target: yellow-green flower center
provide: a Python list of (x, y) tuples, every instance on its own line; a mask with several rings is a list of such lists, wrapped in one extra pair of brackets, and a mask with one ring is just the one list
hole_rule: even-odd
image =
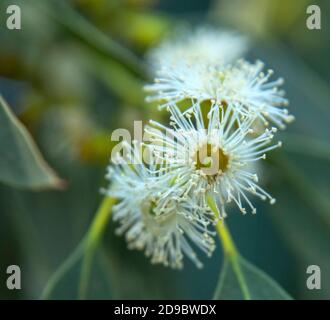
[(228, 155), (226, 155), (222, 148), (218, 146), (214, 146), (210, 143), (206, 143), (199, 147), (195, 153), (193, 161), (194, 161), (196, 170), (200, 170), (206, 175), (210, 178), (214, 178), (219, 175), (223, 173), (228, 169), (229, 159)]

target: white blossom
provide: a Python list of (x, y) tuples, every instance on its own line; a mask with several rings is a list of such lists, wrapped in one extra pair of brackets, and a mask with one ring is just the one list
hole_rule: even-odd
[(145, 86), (145, 90), (151, 94), (147, 97), (147, 101), (158, 101), (160, 104), (160, 108), (189, 99), (194, 99), (200, 102), (214, 100), (216, 103), (229, 105), (236, 112), (242, 116), (248, 116), (252, 114), (263, 122), (267, 127), (270, 122), (281, 128), (285, 128), (285, 124), (291, 122), (294, 118), (285, 107), (288, 105), (288, 101), (284, 96), (284, 91), (278, 88), (284, 83), (282, 78), (275, 80), (269, 80), (274, 71), (270, 70), (264, 73), (264, 65), (260, 60), (254, 63), (250, 63), (244, 60), (240, 60), (235, 63), (221, 66), (207, 64), (202, 61), (194, 63), (184, 61), (176, 66), (172, 67), (165, 65), (158, 70), (157, 75), (153, 84)]
[(185, 30), (177, 31), (175, 36), (169, 38), (150, 50), (148, 54), (148, 59), (152, 67), (156, 70), (161, 66), (172, 68), (180, 67), (181, 63), (192, 65), (202, 62), (205, 64), (215, 66), (228, 64), (243, 56), (247, 48), (247, 39), (241, 35), (235, 32), (226, 30), (220, 30), (207, 25), (196, 29), (192, 32)]
[[(126, 144), (126, 150), (129, 155), (133, 154), (133, 164), (120, 157), (108, 169), (107, 177), (111, 182), (111, 186), (106, 190), (106, 194), (119, 200), (113, 209), (113, 219), (120, 224), (116, 232), (120, 235), (125, 234), (129, 248), (143, 250), (151, 259), (151, 263), (158, 263), (175, 268), (182, 268), (184, 255), (189, 258), (200, 268), (202, 264), (195, 253), (192, 244), (199, 248), (210, 256), (215, 247), (211, 232), (207, 230), (208, 221), (198, 218), (191, 210), (191, 206), (184, 201), (177, 201), (175, 197), (171, 197), (172, 191), (167, 178), (165, 166), (152, 164), (148, 166), (143, 162), (137, 143), (133, 148)], [(159, 175), (163, 175), (165, 179), (159, 179)]]
[(216, 199), (220, 214), (219, 218), (226, 217), (226, 204), (233, 201), (238, 207), (242, 213), (246, 213), (245, 202), (254, 214), (256, 209), (249, 199), (249, 195), (254, 195), (264, 200), (269, 199), (272, 204), (276, 201), (271, 195), (258, 185), (258, 175), (250, 169), (256, 167), (252, 164), (266, 157), (266, 152), (278, 147), (282, 143), (271, 144), (275, 128), (267, 129), (261, 135), (253, 136), (251, 126), (255, 118), (253, 116), (241, 118), (229, 107), (218, 106), (214, 100), (206, 115), (199, 103), (195, 103), (187, 112), (181, 112), (176, 105), (171, 105), (169, 109), (171, 116), (171, 127), (167, 127), (155, 121), (151, 121), (151, 125), (145, 129), (154, 141), (148, 145), (158, 158), (166, 161), (171, 169), (167, 174), (171, 176), (177, 189), (177, 193), (182, 195), (187, 201), (194, 202), (204, 214), (209, 211), (208, 196)]

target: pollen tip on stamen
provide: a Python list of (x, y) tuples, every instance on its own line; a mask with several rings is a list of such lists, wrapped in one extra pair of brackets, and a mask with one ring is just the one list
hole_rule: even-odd
[(270, 200), (270, 204), (273, 205), (276, 203), (276, 199), (274, 198), (273, 198)]
[(286, 122), (289, 123), (295, 120), (295, 117), (292, 115), (288, 115), (285, 119)]

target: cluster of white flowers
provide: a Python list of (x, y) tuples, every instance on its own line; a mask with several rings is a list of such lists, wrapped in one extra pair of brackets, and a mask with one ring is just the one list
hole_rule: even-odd
[[(229, 202), (235, 203), (244, 215), (248, 207), (253, 214), (257, 212), (249, 197), (254, 195), (273, 204), (276, 200), (258, 185), (258, 177), (256, 173), (256, 165), (260, 159), (265, 159), (267, 152), (280, 146), (282, 142), (272, 143), (277, 127), (283, 129), (293, 118), (284, 107), (288, 104), (283, 92), (277, 88), (283, 83), (282, 79), (270, 81), (272, 71), (263, 72), (264, 65), (260, 62), (252, 63), (243, 60), (242, 56), (246, 48), (246, 39), (234, 33), (222, 32), (209, 28), (200, 28), (190, 35), (180, 36), (165, 42), (151, 51), (149, 58), (156, 77), (153, 84), (146, 86), (146, 90), (151, 93), (147, 101), (157, 101), (160, 108), (164, 107), (169, 111), (170, 119), (169, 127), (151, 120), (145, 131), (149, 138), (148, 143), (123, 144), (124, 155), (118, 157), (109, 168), (107, 177), (112, 182), (107, 191), (108, 195), (119, 200), (113, 211), (113, 219), (119, 222), (118, 234), (125, 234), (130, 247), (144, 250), (153, 263), (160, 263), (176, 268), (182, 268), (185, 255), (195, 262), (198, 267), (202, 266), (193, 249), (192, 244), (211, 256), (215, 247), (214, 232), (208, 229), (225, 217)], [(142, 156), (143, 150), (147, 150), (150, 156), (147, 162)], [(275, 126), (269, 128), (270, 122)]]
[(199, 219), (193, 216), (189, 202), (180, 200), (172, 196), (171, 184), (169, 180), (164, 178), (166, 174), (166, 168), (164, 164), (151, 165), (147, 166), (143, 161), (141, 145), (134, 141), (132, 147), (124, 142), (123, 147), (126, 153), (123, 157), (118, 155), (117, 159), (113, 159), (113, 165), (108, 167), (107, 179), (111, 180), (112, 186), (105, 192), (110, 196), (119, 200), (118, 204), (113, 208), (113, 219), (120, 222), (120, 226), (117, 230), (118, 234), (126, 233), (126, 238), (130, 248), (145, 250), (146, 255), (151, 257), (152, 263), (161, 263), (176, 268), (182, 268), (183, 253), (187, 255), (198, 267), (202, 266), (189, 242), (189, 240), (210, 256), (215, 247), (211, 232), (207, 228), (208, 222), (204, 219)]

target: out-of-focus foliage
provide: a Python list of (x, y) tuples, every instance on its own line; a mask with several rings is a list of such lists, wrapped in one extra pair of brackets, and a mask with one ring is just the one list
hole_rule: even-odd
[(0, 138), (1, 153), (0, 158), (0, 181), (6, 184), (17, 187), (34, 189), (51, 188), (62, 188), (64, 184), (55, 174), (49, 166), (45, 162), (30, 136), (24, 127), (13, 114), (10, 108), (0, 95), (0, 121), (1, 125)]
[[(281, 44), (286, 44), (292, 49), (284, 53), (291, 54), (291, 50), (295, 51), (297, 54), (297, 60), (303, 59), (325, 78), (329, 81), (330, 69), (327, 59), (329, 54), (330, 46), (329, 41), (325, 41), (330, 38), (330, 30), (328, 26), (328, 17), (330, 9), (330, 2), (321, 0), (293, 0), (289, 1), (283, 0), (234, 0), (230, 1), (213, 1), (212, 9), (209, 15), (215, 20), (220, 21), (244, 32), (248, 32), (253, 36), (268, 42), (281, 40)], [(306, 26), (307, 12), (308, 5), (319, 5), (321, 10), (321, 30), (308, 30)]]
[[(30, 0), (14, 1), (22, 7), (22, 31), (10, 31), (5, 28), (6, 8), (12, 1), (4, 0), (0, 4), (0, 91), (16, 115), (33, 136), (45, 157), (68, 184), (65, 191), (46, 191), (42, 192), (22, 191), (0, 184), (0, 270), (11, 264), (19, 264), (23, 271), (23, 289), (19, 292), (8, 291), (1, 283), (5, 283), (6, 274), (0, 273), (0, 298), (39, 298), (54, 271), (65, 261), (69, 267), (57, 281), (49, 298), (77, 298), (83, 257), (81, 252), (67, 260), (79, 245), (88, 228), (101, 199), (99, 190), (104, 184), (103, 176), (113, 143), (109, 140), (112, 130), (122, 127), (132, 130), (133, 120), (161, 119), (165, 115), (156, 111), (156, 107), (145, 104), (142, 86), (149, 75), (143, 59), (144, 51), (180, 24), (203, 22), (208, 15), (214, 24), (242, 30), (247, 33), (254, 45), (250, 55), (251, 59), (260, 58), (286, 80), (285, 88), (290, 102), (290, 110), (297, 119), (283, 135), (284, 148), (267, 162), (265, 184), (278, 201), (272, 208), (259, 203), (259, 213), (255, 216), (241, 216), (236, 212), (229, 214), (228, 223), (238, 248), (242, 255), (272, 277), (294, 298), (330, 298), (330, 243), (329, 160), (328, 151), (330, 111), (328, 107), (330, 99), (329, 29), (326, 24), (330, 9), (328, 1), (318, 1), (322, 11), (322, 29), (311, 31), (306, 28), (306, 7), (311, 1), (244, 0), (226, 1), (200, 2), (196, 0), (187, 5), (184, 15), (178, 15), (176, 9), (184, 5), (175, 1), (129, 0), (121, 1), (99, 0), (95, 1), (79, 0), (72, 1)], [(187, 262), (184, 272), (170, 270), (150, 264), (141, 253), (127, 250), (124, 239), (114, 236), (114, 224), (108, 223), (104, 232), (104, 236), (94, 255), (86, 298), (212, 298), (222, 261), (222, 255), (219, 251), (211, 260), (206, 259), (204, 269), (198, 270)], [(306, 267), (311, 264), (320, 265), (322, 272), (322, 290), (307, 290), (306, 285)], [(241, 298), (239, 289), (238, 296), (224, 289), (235, 288), (235, 279), (229, 268), (219, 294), (224, 298)], [(279, 298), (282, 293), (262, 276), (270, 290)], [(244, 262), (247, 273), (260, 273)], [(257, 291), (255, 297), (266, 297), (264, 291)], [(204, 8), (203, 12), (191, 12), (194, 7)], [(8, 146), (1, 144), (0, 149), (8, 151)], [(3, 123), (1, 119), (0, 134), (2, 138)], [(24, 161), (23, 155), (14, 160)], [(166, 12), (159, 9), (168, 8)]]

